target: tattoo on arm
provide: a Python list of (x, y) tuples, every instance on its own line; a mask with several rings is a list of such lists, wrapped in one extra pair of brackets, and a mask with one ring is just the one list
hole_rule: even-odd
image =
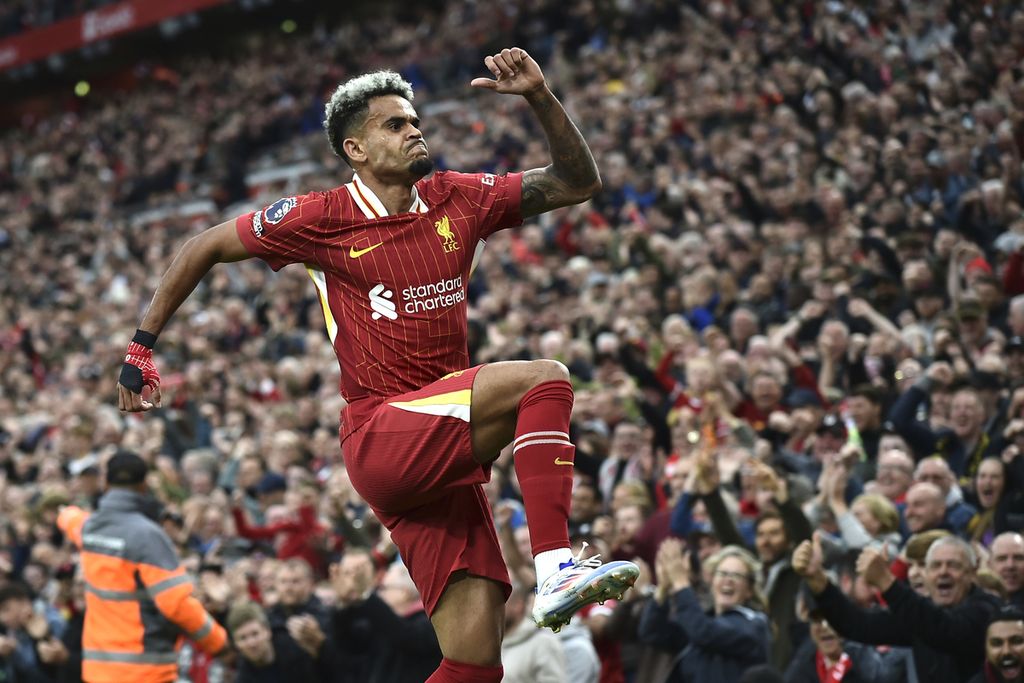
[(550, 166), (542, 169), (534, 169), (524, 172), (522, 179), (521, 214), (525, 217), (537, 215), (556, 208), (574, 203), (569, 199), (572, 195), (569, 187), (554, 174)]
[(557, 99), (545, 88), (543, 92), (528, 100), (544, 130), (551, 152), (552, 164), (542, 169), (534, 169), (523, 174), (522, 185), (521, 213), (525, 218), (557, 208), (587, 201), (600, 187), (600, 178), (596, 163), (586, 142)]

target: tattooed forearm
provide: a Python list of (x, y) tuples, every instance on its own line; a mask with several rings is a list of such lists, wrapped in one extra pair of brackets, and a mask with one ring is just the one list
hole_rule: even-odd
[(522, 179), (521, 214), (525, 217), (536, 215), (560, 206), (564, 206), (575, 202), (569, 201), (561, 201), (564, 197), (571, 196), (572, 192), (565, 183), (553, 174), (550, 166), (543, 169), (535, 169), (525, 172)]
[(596, 163), (590, 150), (582, 136), (554, 95), (545, 87), (533, 95), (526, 97), (545, 132), (552, 157), (552, 164), (545, 168), (527, 172), (524, 176), (521, 209), (523, 216), (534, 215), (559, 207), (582, 202), (590, 198), (600, 189), (601, 183)]

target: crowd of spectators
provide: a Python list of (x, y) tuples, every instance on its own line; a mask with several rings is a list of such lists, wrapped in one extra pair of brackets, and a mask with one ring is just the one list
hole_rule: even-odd
[(415, 589), (388, 536), (347, 480), (338, 441), (338, 371), (314, 290), (300, 267), (273, 273), (257, 261), (217, 267), (164, 331), (157, 347), (165, 407), (143, 416), (118, 414), (113, 389), (124, 348), (177, 246), (199, 230), (284, 196), (340, 185), (351, 173), (329, 151), (319, 128), (324, 98), (341, 79), (373, 68), (396, 67), (415, 84), (424, 133), (441, 168), (499, 173), (547, 164), (543, 139), (524, 103), (467, 88), (492, 49), (518, 43), (532, 52), (595, 152), (605, 190), (589, 204), (545, 215), (492, 238), (469, 288), (472, 361), (554, 357), (569, 366), (576, 389), (572, 434), (578, 449), (570, 528), (575, 547), (642, 565), (641, 579), (622, 601), (589, 607), (556, 636), (528, 624), (533, 562), (509, 452), (498, 458), (488, 490), (514, 587), (506, 612), (505, 670), (514, 681), (1021, 681), (1024, 655), (1024, 523), (1024, 12), (1014, 2), (691, 0), (535, 0), (493, 8), (468, 0), (451, 0), (440, 8), (382, 9), (374, 21), (247, 36), (229, 58), (190, 54), (137, 68), (144, 81), (136, 90), (33, 122), (0, 140), (0, 680), (76, 681), (84, 597), (71, 552), (52, 524), (60, 504), (94, 505), (102, 490), (103, 462), (117, 450), (133, 450), (151, 463), (150, 485), (164, 504), (162, 523), (196, 578), (198, 596), (232, 633), (237, 656), (213, 660), (186, 644), (179, 663), (183, 681), (282, 680), (284, 670), (312, 681), (419, 681), (441, 658)]
[(12, 0), (0, 6), (0, 38), (7, 37), (45, 26), (114, 2), (117, 0)]

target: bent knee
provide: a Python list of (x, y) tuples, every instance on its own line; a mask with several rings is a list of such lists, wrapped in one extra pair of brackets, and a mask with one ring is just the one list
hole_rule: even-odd
[(566, 365), (559, 361), (550, 359), (538, 359), (531, 362), (531, 374), (534, 380), (534, 385), (552, 381), (570, 381), (570, 373)]

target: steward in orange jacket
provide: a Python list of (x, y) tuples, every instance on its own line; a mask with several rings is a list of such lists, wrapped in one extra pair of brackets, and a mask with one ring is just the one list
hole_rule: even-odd
[(86, 593), (82, 677), (88, 683), (163, 683), (177, 680), (177, 654), (186, 636), (194, 640), (206, 653), (216, 654), (224, 649), (227, 641), (225, 629), (215, 622), (193, 595), (193, 584), (184, 571), (169, 537), (146, 512), (150, 507), (145, 481), (147, 466), (138, 455), (119, 452), (107, 464), (108, 491), (100, 501), (97, 512), (91, 514), (75, 506), (62, 509), (57, 524), (80, 550)]

